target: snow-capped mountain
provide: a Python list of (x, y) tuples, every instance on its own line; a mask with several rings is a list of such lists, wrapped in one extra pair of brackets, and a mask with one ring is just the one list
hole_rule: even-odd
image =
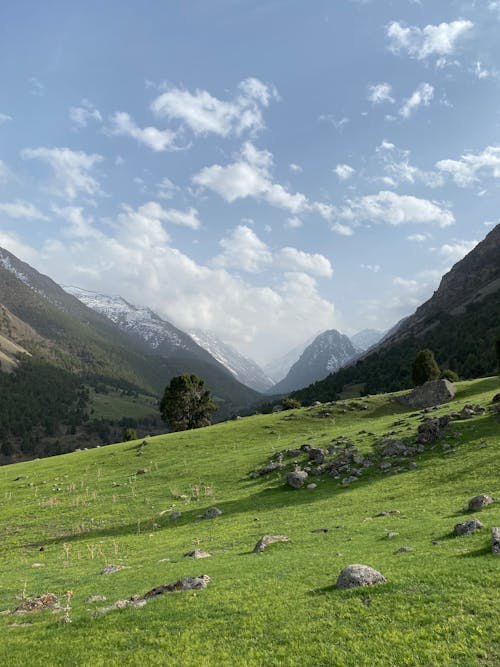
[(361, 331), (350, 337), (351, 342), (357, 347), (364, 351), (367, 350), (377, 343), (382, 339), (386, 332), (381, 331), (373, 329), (365, 329)]
[(298, 360), (305, 349), (314, 339), (314, 337), (295, 347), (282, 356), (267, 363), (263, 368), (265, 373), (274, 380), (274, 383), (278, 383), (287, 375), (294, 363)]
[(362, 351), (354, 346), (348, 337), (335, 330), (328, 330), (317, 336), (314, 340), (304, 351), (298, 360), (291, 368), (286, 377), (272, 388), (272, 393), (286, 393), (309, 385), (324, 378), (348, 363), (352, 359)]
[(188, 333), (194, 340), (199, 345), (209, 352), (213, 357), (223, 365), (242, 383), (258, 391), (264, 392), (272, 387), (274, 383), (273, 379), (265, 374), (256, 362), (245, 357), (230, 345), (224, 342), (211, 331), (197, 330), (193, 330)]

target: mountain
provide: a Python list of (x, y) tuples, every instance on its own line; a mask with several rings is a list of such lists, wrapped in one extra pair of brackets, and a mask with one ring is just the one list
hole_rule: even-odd
[(273, 379), (266, 375), (256, 362), (247, 358), (241, 354), (234, 348), (217, 337), (213, 332), (204, 330), (193, 330), (189, 332), (192, 339), (200, 346), (206, 350), (219, 362), (226, 368), (242, 383), (260, 392), (264, 392), (270, 389), (274, 384)]
[(293, 348), (283, 355), (267, 363), (263, 368), (264, 372), (277, 383), (283, 379), (284, 379), (292, 366), (299, 358), (305, 349), (314, 339), (314, 337), (299, 345)]
[(428, 348), (433, 351), (441, 368), (454, 370), (462, 379), (497, 374), (497, 365), (495, 351), (495, 341), (500, 334), (500, 225), (497, 225), (469, 254), (457, 263), (444, 275), (436, 292), (410, 316), (403, 319), (371, 350), (354, 364), (294, 394), (296, 398), (305, 402), (316, 400), (335, 400), (347, 385), (362, 385), (365, 393), (400, 390), (411, 386), (411, 364), (419, 349)]
[[(159, 421), (156, 401), (171, 378), (182, 373), (195, 373), (204, 379), (219, 407), (214, 419), (220, 420), (247, 409), (259, 399), (258, 393), (240, 383), (220, 364), (186, 335), (172, 327), (164, 339), (145, 340), (134, 325), (123, 330), (106, 316), (90, 308), (51, 280), (0, 247), (0, 366), (2, 370), (0, 374), (0, 450), (4, 457), (30, 457), (71, 450), (78, 446), (91, 446), (120, 436), (124, 427), (136, 427), (144, 433), (166, 429)], [(152, 330), (160, 326), (151, 313)], [(181, 343), (179, 347), (172, 343), (177, 335)], [(98, 399), (105, 394), (110, 396), (107, 400)]]
[(300, 357), (291, 368), (285, 378), (273, 387), (272, 392), (277, 394), (290, 392), (322, 379), (339, 369), (360, 352), (352, 343), (348, 337), (335, 330), (328, 330), (316, 337), (312, 343), (308, 345)]
[(349, 337), (354, 346), (358, 348), (363, 351), (366, 351), (381, 340), (385, 334), (385, 332), (373, 329), (365, 329)]

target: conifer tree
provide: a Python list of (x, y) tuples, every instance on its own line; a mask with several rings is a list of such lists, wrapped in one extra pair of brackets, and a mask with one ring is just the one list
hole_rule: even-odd
[(183, 431), (211, 425), (212, 414), (219, 408), (211, 399), (210, 391), (205, 388), (204, 380), (193, 374), (189, 375), (185, 374), (173, 378), (166, 388), (160, 404), (160, 412), (163, 419), (168, 425), (172, 431)]

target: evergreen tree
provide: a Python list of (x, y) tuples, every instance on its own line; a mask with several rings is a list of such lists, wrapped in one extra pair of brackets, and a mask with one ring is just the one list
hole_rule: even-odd
[(203, 380), (195, 375), (184, 374), (173, 378), (166, 388), (160, 404), (160, 412), (163, 419), (169, 426), (172, 431), (183, 431), (210, 425), (212, 414), (219, 408), (211, 399), (210, 391), (205, 388)]
[(414, 385), (417, 386), (421, 385), (430, 380), (434, 380), (440, 378), (440, 370), (432, 351), (428, 349), (424, 349), (419, 351), (414, 360), (412, 366), (412, 380)]

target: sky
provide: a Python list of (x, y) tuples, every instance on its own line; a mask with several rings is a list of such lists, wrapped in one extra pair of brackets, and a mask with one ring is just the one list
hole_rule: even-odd
[(19, 1), (4, 1), (0, 15), (0, 244), (61, 284), (122, 296), (135, 305), (146, 305), (184, 329), (207, 328), (258, 362), (265, 363), (327, 329), (336, 328), (349, 335), (364, 328), (387, 329), (433, 294), (442, 275), (477, 244), (500, 219), (500, 0), (314, 0), (195, 0)]

